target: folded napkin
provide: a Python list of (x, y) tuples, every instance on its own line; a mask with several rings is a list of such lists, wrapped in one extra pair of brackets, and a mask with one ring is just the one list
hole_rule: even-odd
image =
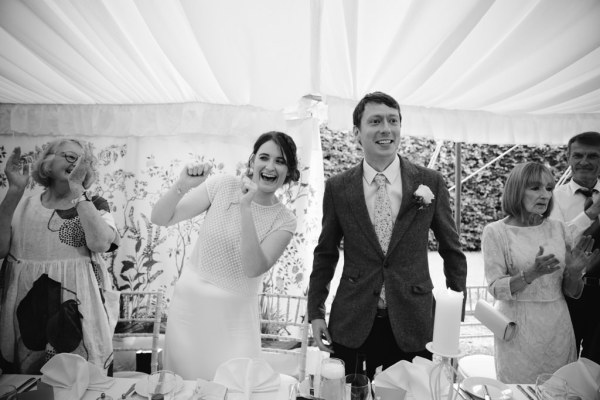
[(247, 400), (251, 398), (252, 393), (277, 392), (280, 386), (280, 375), (274, 371), (270, 365), (264, 359), (236, 358), (227, 361), (219, 366), (216, 371), (213, 382), (220, 384), (228, 388), (228, 392), (234, 392), (242, 393)]
[(383, 371), (375, 377), (373, 383), (377, 394), (377, 388), (384, 388), (401, 389), (411, 393), (414, 399), (428, 399), (432, 398), (429, 384), (430, 380), (430, 373), (434, 366), (433, 362), (427, 359), (420, 357), (415, 357), (412, 362), (404, 360), (400, 361)]
[(585, 400), (600, 400), (599, 394), (600, 376), (600, 365), (586, 358), (582, 357), (575, 362), (566, 365), (559, 369), (554, 375), (562, 378), (567, 381), (569, 387)]
[(97, 366), (87, 361), (79, 355), (68, 353), (60, 353), (51, 358), (41, 369), (42, 374), (41, 381), (53, 387), (55, 398), (69, 400), (80, 400), (84, 394), (86, 390), (104, 391), (113, 385), (114, 379), (106, 376), (104, 372)]
[(511, 340), (514, 336), (516, 332), (516, 323), (510, 320), (503, 314), (486, 301), (479, 299), (476, 304), (474, 315), (482, 324), (492, 331), (497, 338), (507, 341)]

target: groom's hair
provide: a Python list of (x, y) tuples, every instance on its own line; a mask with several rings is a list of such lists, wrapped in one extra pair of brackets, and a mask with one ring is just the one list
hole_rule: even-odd
[(359, 102), (356, 106), (353, 113), (353, 123), (355, 127), (360, 128), (361, 120), (367, 103), (374, 103), (383, 104), (391, 108), (398, 110), (401, 123), (402, 118), (399, 104), (394, 98), (389, 95), (382, 92), (373, 92), (365, 95)]

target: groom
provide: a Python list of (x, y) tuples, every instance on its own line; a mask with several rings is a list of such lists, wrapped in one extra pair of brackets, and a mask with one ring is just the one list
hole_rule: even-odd
[[(449, 203), (449, 194), (440, 173), (414, 164), (397, 154), (400, 141), (401, 114), (399, 104), (390, 96), (379, 91), (365, 95), (353, 112), (353, 132), (364, 152), (364, 160), (352, 168), (328, 180), (324, 191), (322, 230), (316, 247), (308, 294), (308, 315), (318, 347), (345, 361), (346, 373), (361, 371), (366, 361), (366, 374), (372, 379), (377, 367), (386, 368), (401, 360), (411, 360), (416, 356), (432, 359), (425, 346), (433, 336), (433, 286), (429, 272), (427, 255), (429, 229), (433, 230), (443, 259), (447, 286), (456, 291), (465, 291), (467, 268)], [(325, 303), (338, 260), (340, 246), (344, 246), (344, 263), (341, 278), (332, 306), (328, 326), (325, 317)]]

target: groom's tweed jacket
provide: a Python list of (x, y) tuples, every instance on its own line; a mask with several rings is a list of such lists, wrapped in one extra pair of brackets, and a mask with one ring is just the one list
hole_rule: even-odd
[[(362, 162), (345, 172), (333, 177), (326, 182), (323, 204), (322, 230), (315, 251), (308, 295), (308, 312), (309, 320), (325, 318), (325, 302), (339, 256), (339, 245), (343, 238), (344, 264), (340, 282), (332, 305), (328, 328), (335, 342), (351, 348), (357, 348), (366, 340), (376, 316), (378, 299), (382, 285), (385, 279), (387, 308), (392, 328), (399, 347), (406, 352), (423, 351), (426, 343), (432, 340), (433, 330), (433, 286), (428, 267), (428, 232), (432, 230), (438, 242), (439, 252), (443, 259), (447, 286), (456, 291), (465, 291), (467, 269), (465, 257), (461, 250), (449, 202), (449, 194), (441, 174), (430, 169), (415, 165), (400, 157), (402, 184), (402, 202), (394, 227), (387, 255), (384, 256), (368, 213), (363, 190), (363, 173)], [(421, 184), (428, 186), (436, 197), (428, 208), (419, 209), (412, 195)]]

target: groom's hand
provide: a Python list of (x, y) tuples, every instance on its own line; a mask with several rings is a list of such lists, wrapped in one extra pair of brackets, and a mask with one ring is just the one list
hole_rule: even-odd
[[(317, 345), (320, 350), (330, 353), (334, 352), (331, 346), (332, 340), (328, 330), (327, 325), (324, 319), (315, 319), (311, 321), (312, 326), (313, 336)], [(327, 344), (324, 343), (323, 339), (324, 339), (329, 343)]]

